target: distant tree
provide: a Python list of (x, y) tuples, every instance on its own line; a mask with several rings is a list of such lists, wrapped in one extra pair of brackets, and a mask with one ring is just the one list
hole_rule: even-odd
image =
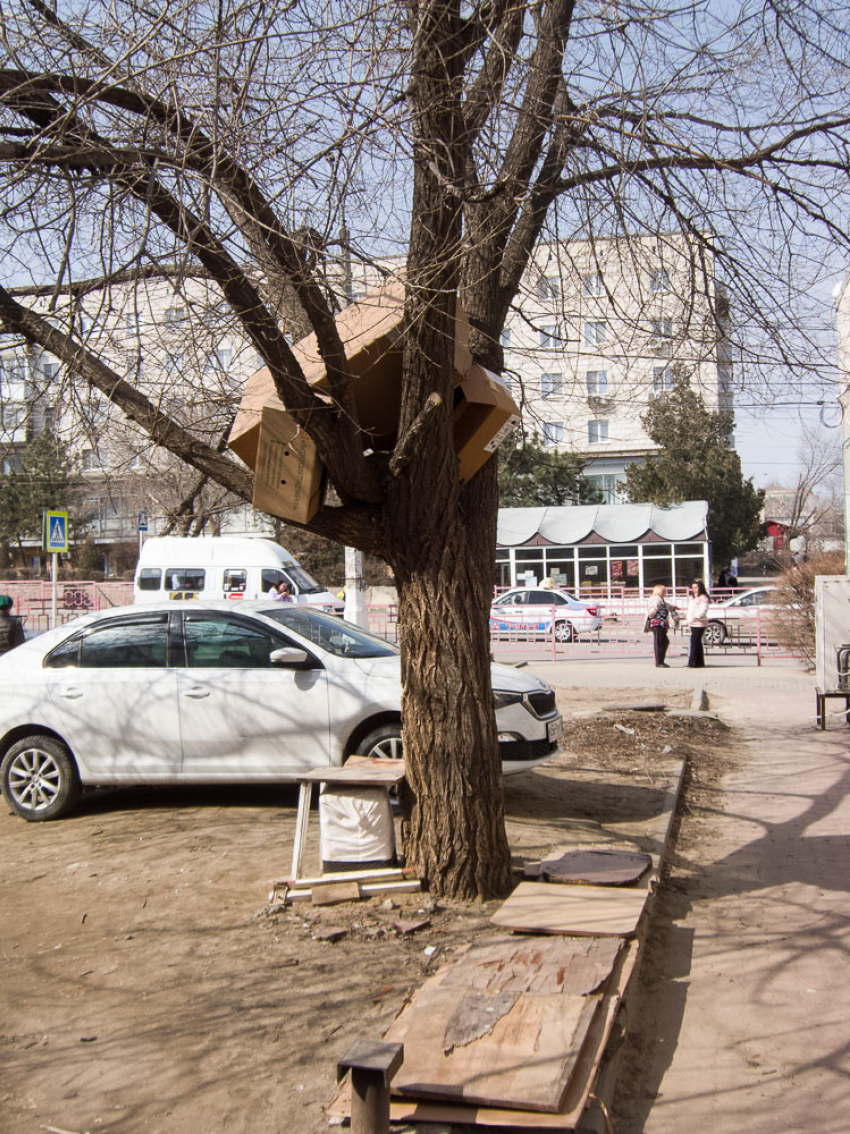
[(734, 425), (733, 413), (708, 409), (699, 391), (692, 389), (688, 372), (682, 366), (674, 370), (673, 388), (662, 397), (655, 399), (641, 420), (650, 438), (661, 451), (642, 465), (632, 464), (626, 468), (626, 492), (631, 501), (667, 505), (689, 500), (705, 500), (708, 504), (708, 528), (714, 563), (720, 566), (756, 546), (763, 532), (760, 516), (765, 493), (755, 488), (751, 479), (744, 478), (739, 455), (728, 445)]
[(498, 454), (499, 502), (501, 507), (560, 506), (602, 502), (602, 496), (590, 483), (584, 473), (587, 461), (575, 453), (554, 451), (544, 447), (535, 434), (532, 438), (510, 439), (502, 445)]
[[(20, 461), (19, 465), (7, 474), (0, 476), (0, 493), (2, 493), (3, 507), (0, 511), (0, 542), (23, 549), (23, 541), (37, 539), (41, 536), (42, 514), (44, 510), (67, 509), (71, 506), (76, 469), (63, 442), (48, 431), (35, 435), (18, 454)], [(76, 518), (69, 514), (69, 520)]]

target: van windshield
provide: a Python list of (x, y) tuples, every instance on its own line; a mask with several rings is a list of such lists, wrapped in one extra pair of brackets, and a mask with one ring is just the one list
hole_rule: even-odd
[(261, 611), (263, 616), (274, 620), (334, 655), (357, 658), (371, 658), (397, 655), (398, 649), (385, 640), (339, 618), (300, 606), (278, 604), (267, 609), (263, 607)]
[(295, 585), (299, 593), (309, 594), (323, 592), (326, 588), (322, 586), (310, 575), (301, 567), (297, 565), (288, 565), (285, 569), (285, 573)]

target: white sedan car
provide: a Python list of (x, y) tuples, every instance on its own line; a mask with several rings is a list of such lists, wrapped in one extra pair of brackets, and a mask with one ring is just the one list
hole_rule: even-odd
[(562, 643), (573, 641), (580, 633), (597, 631), (602, 623), (597, 606), (577, 599), (567, 592), (554, 588), (536, 588), (518, 587), (501, 594), (491, 606), (490, 619), (491, 634), (495, 637), (507, 637), (516, 638), (550, 636), (554, 625), (555, 640)]
[[(297, 780), (300, 771), (325, 765), (340, 765), (350, 754), (401, 757), (401, 689), (398, 651), (389, 643), (333, 616), (298, 605), (243, 600), (236, 609), (226, 602), (156, 603), (89, 614), (15, 648), (0, 659), (0, 779), (6, 800), (16, 813), (28, 820), (55, 819), (73, 809), (84, 785), (193, 783), (273, 783)], [(493, 685), (503, 771), (523, 771), (556, 755), (563, 725), (551, 688), (532, 676), (510, 667), (493, 666)]]
[[(750, 638), (759, 624), (764, 631), (768, 628), (770, 613), (775, 610), (776, 587), (768, 585), (752, 588), (721, 602), (710, 604), (708, 614), (708, 624), (704, 638), (706, 643), (712, 645), (720, 645), (733, 636), (738, 641)], [(761, 615), (768, 615), (762, 623)]]

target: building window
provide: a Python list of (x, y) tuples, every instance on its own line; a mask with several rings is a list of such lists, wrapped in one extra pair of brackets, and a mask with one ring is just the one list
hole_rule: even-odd
[(674, 373), (672, 367), (657, 367), (653, 368), (653, 393), (656, 397), (660, 396), (674, 388)]
[(137, 313), (130, 313), (125, 318), (125, 328), (128, 333), (137, 334), (141, 329), (142, 324), (140, 315)]
[(560, 278), (557, 276), (550, 276), (546, 277), (541, 277), (538, 284), (538, 298), (543, 301), (553, 298), (557, 298), (560, 294)]
[(726, 394), (730, 391), (732, 384), (732, 379), (731, 372), (725, 369), (718, 368), (718, 392), (721, 394)]
[(669, 338), (673, 337), (673, 319), (669, 317), (664, 317), (652, 320), (652, 335), (654, 339)]
[(170, 355), (166, 358), (164, 367), (166, 374), (170, 376), (184, 370), (185, 360), (183, 353), (175, 355)]
[(30, 378), (30, 368), (29, 357), (24, 353), (15, 353), (0, 358), (0, 378), (5, 389), (10, 389), (12, 383), (18, 383), (22, 392), (23, 384)]
[(670, 290), (670, 281), (668, 271), (662, 268), (655, 271), (651, 274), (650, 281), (651, 292), (665, 292)]
[(603, 320), (585, 321), (584, 328), (584, 343), (587, 345), (596, 345), (604, 343), (607, 338), (607, 323)]
[(587, 424), (588, 444), (596, 444), (608, 441), (609, 437), (609, 422), (606, 420), (590, 420)]
[(186, 320), (186, 308), (183, 306), (173, 306), (165, 309), (164, 316), (165, 323), (169, 325), (176, 325)]
[(555, 396), (559, 396), (563, 394), (563, 377), (561, 373), (545, 373), (541, 375), (541, 394), (543, 398), (547, 398)]
[(44, 376), (45, 377), (50, 380), (54, 379), (59, 373), (62, 364), (58, 361), (41, 361), (41, 369)]
[(585, 276), (583, 281), (584, 293), (588, 297), (605, 295), (604, 281), (601, 273), (594, 273)]
[(22, 457), (15, 455), (3, 457), (0, 463), (0, 471), (4, 475), (16, 474), (20, 472), (22, 461)]
[(91, 317), (81, 312), (77, 314), (76, 319), (78, 329), (81, 336), (87, 336), (92, 329), (93, 323)]
[(561, 422), (547, 422), (543, 424), (543, 445), (546, 447), (553, 447), (559, 444), (563, 441), (564, 433), (564, 424)]
[[(586, 474), (586, 478), (592, 488), (600, 493), (603, 504), (615, 504), (621, 502), (620, 481), (616, 474)], [(636, 553), (633, 559), (637, 559)]]
[(85, 448), (81, 452), (81, 466), (83, 471), (92, 471), (101, 469), (106, 467), (106, 463), (101, 453), (96, 449)]
[(540, 338), (540, 347), (546, 349), (554, 349), (559, 345), (558, 330), (557, 325), (549, 325), (541, 328), (539, 332)]
[(209, 353), (206, 359), (205, 369), (209, 372), (227, 372), (230, 368), (232, 362), (233, 352), (231, 348), (220, 348)]
[(511, 345), (511, 329), (506, 329), (501, 332), (500, 341), (503, 349), (510, 349)]
[(605, 396), (608, 392), (608, 375), (606, 370), (592, 370), (587, 372), (586, 376), (587, 392), (589, 396)]

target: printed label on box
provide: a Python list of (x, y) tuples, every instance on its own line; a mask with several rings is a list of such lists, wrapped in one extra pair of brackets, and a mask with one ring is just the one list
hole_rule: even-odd
[(494, 436), (484, 447), (485, 451), (492, 453), (495, 452), (519, 424), (521, 419), (518, 415), (511, 415)]

